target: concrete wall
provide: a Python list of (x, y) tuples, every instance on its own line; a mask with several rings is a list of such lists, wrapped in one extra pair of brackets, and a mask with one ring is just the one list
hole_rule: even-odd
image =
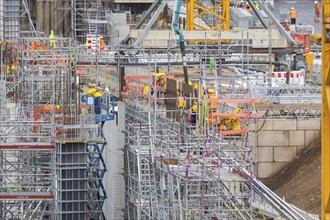
[[(262, 131), (259, 134), (256, 139), (257, 143), (256, 153), (257, 161), (256, 174), (258, 178), (269, 178), (283, 168), (299, 154), (305, 146), (309, 145), (314, 139), (320, 135), (321, 129), (321, 120), (319, 119), (311, 120), (267, 120)], [(258, 130), (262, 127), (263, 121), (259, 121), (258, 124)]]

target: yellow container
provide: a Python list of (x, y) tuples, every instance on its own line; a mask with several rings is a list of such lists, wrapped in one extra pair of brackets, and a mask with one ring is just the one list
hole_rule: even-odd
[(306, 59), (306, 63), (309, 64), (313, 64), (314, 57), (314, 53), (307, 53), (306, 55), (305, 53)]

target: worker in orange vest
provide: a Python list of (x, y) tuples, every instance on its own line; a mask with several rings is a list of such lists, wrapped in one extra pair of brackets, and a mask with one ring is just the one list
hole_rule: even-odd
[(252, 7), (248, 4), (247, 3), (246, 9), (251, 13), (252, 13)]
[(290, 25), (288, 21), (289, 20), (285, 20), (284, 26), (285, 30), (290, 32)]
[(314, 2), (315, 16), (314, 21), (319, 21), (320, 15), (320, 3), (319, 5), (318, 1), (316, 1)]
[(296, 12), (294, 8), (295, 7), (291, 7), (290, 16), (291, 20), (291, 24), (296, 24), (297, 13)]

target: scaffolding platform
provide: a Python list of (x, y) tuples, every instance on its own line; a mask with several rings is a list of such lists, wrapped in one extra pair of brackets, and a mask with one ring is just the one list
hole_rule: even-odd
[(53, 192), (0, 192), (0, 201), (11, 201), (15, 200), (16, 201), (32, 201), (30, 200), (37, 201), (51, 201), (55, 199), (55, 196)]

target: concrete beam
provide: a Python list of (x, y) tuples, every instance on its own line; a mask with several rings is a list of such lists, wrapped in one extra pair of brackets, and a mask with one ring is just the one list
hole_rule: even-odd
[[(249, 40), (250, 47), (259, 48), (268, 48), (270, 44), (274, 48), (287, 48), (287, 41), (280, 33), (280, 32), (274, 29), (269, 30), (261, 29), (236, 29), (238, 30), (218, 31), (205, 31), (201, 30), (187, 31), (183, 31), (186, 40), (197, 40), (201, 41), (205, 40), (209, 41), (226, 40)], [(146, 35), (144, 39), (142, 44), (145, 46), (175, 46), (178, 39), (178, 36), (171, 30), (150, 30)], [(132, 42), (136, 41), (143, 34), (142, 30), (131, 30), (131, 34), (130, 34)]]
[[(269, 40), (269, 36), (271, 36), (271, 40), (282, 40), (286, 41), (284, 37), (282, 36), (280, 32), (274, 29), (270, 30), (258, 29), (241, 29), (239, 30), (217, 31), (204, 31), (200, 30), (188, 31), (183, 31), (186, 40), (220, 40), (218, 39), (224, 40), (228, 39), (233, 40), (248, 40), (246, 39), (255, 40)], [(150, 30), (146, 36), (144, 40), (169, 40), (169, 35), (174, 40), (179, 39), (177, 35), (171, 30)], [(143, 30), (131, 30), (131, 38), (136, 39), (142, 34)]]

